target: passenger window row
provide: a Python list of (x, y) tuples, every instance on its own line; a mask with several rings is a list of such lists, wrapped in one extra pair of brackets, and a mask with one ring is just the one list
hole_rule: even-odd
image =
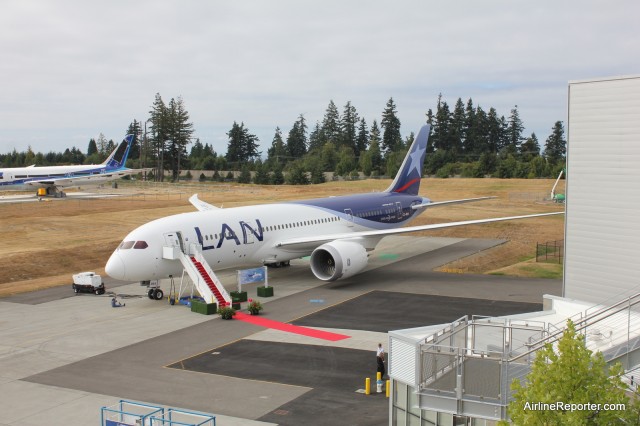
[[(290, 229), (298, 227), (310, 226), (313, 225), (338, 221), (341, 219), (338, 217), (330, 217), (326, 218), (316, 219), (310, 220), (277, 225), (271, 225), (263, 227), (264, 232), (270, 232), (278, 230)], [(204, 236), (205, 240), (207, 241), (211, 240), (212, 241), (218, 240), (219, 234), (210, 234)]]

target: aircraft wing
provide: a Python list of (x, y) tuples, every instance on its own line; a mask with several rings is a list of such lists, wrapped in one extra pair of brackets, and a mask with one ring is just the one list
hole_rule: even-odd
[(412, 206), (412, 209), (416, 210), (445, 205), (456, 204), (479, 201), (484, 200), (498, 198), (494, 196), (486, 196), (484, 197), (471, 198), (467, 199), (451, 200), (438, 202), (434, 202), (416, 205)]
[(337, 240), (370, 237), (377, 237), (423, 231), (478, 224), (538, 217), (564, 214), (564, 212), (553, 212), (549, 213), (543, 213), (527, 215), (504, 217), (453, 222), (414, 226), (394, 229), (365, 231), (349, 233), (331, 234), (320, 236), (296, 238), (282, 241), (275, 244), (276, 247), (283, 247), (299, 245), (307, 245), (310, 243), (323, 243)]
[(219, 208), (217, 207), (216, 207), (199, 199), (196, 193), (187, 200), (198, 209), (196, 210), (203, 211), (215, 210)]

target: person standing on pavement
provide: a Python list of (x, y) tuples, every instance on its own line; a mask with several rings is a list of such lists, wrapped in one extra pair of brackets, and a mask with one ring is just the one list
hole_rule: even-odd
[(384, 350), (381, 343), (378, 344), (377, 353), (377, 372), (381, 372), (381, 376), (383, 379), (386, 373), (386, 370), (384, 362), (385, 360), (385, 355)]

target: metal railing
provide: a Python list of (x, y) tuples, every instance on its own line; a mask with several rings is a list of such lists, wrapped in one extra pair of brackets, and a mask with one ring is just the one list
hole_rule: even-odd
[[(514, 380), (523, 381), (529, 373), (537, 351), (547, 344), (554, 344), (563, 336), (567, 322), (553, 324), (532, 320), (501, 318), (462, 317), (421, 341), (419, 345), (419, 371), (416, 377), (416, 390), (421, 396), (421, 406), (426, 409), (451, 411), (453, 403), (460, 415), (481, 415), (487, 418), (501, 419), (511, 398), (511, 385)], [(588, 309), (572, 316), (576, 331), (584, 335), (588, 348), (602, 352), (607, 362), (622, 361), (626, 368), (640, 362), (640, 293), (611, 305)]]

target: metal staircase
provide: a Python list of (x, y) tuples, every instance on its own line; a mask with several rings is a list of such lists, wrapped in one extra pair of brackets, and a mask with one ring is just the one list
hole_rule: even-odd
[(185, 270), (193, 282), (201, 296), (203, 297), (206, 303), (217, 303), (219, 307), (231, 305), (232, 300), (229, 294), (206, 261), (200, 250), (191, 250), (190, 255), (180, 252), (178, 254), (179, 258)]

